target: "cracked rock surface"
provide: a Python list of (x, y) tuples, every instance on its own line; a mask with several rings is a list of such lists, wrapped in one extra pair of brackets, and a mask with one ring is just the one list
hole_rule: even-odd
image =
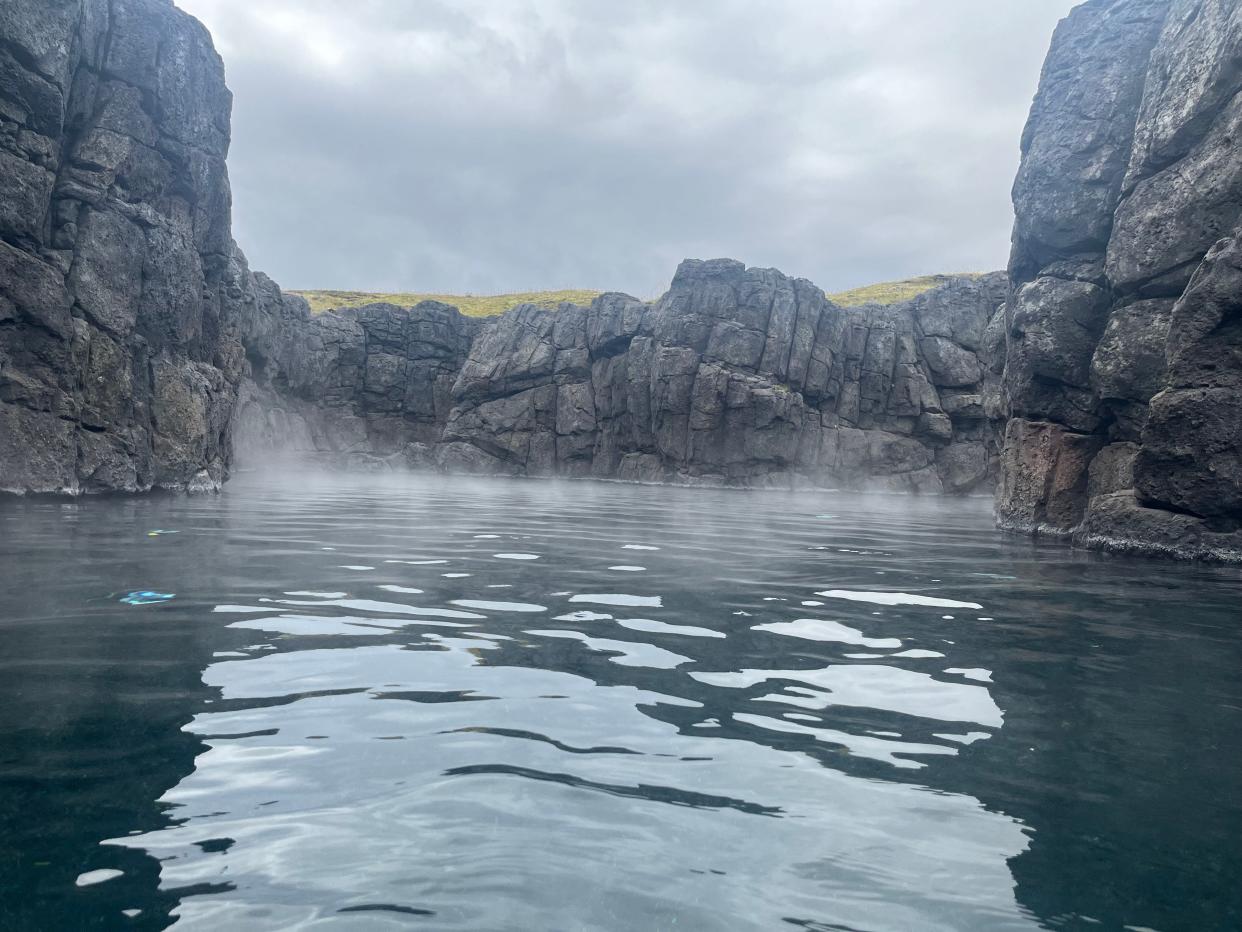
[(255, 378), (245, 383), (237, 439), (241, 459), (296, 449), (375, 468), (410, 465), (460, 471), (742, 485), (805, 483), (913, 491), (962, 493), (991, 486), (999, 442), (994, 426), (1000, 364), (987, 334), (1006, 294), (1003, 274), (954, 280), (903, 305), (842, 309), (809, 282), (729, 260), (685, 261), (662, 299), (649, 304), (619, 293), (601, 296), (588, 307), (565, 305), (554, 311), (524, 305), (488, 321), (475, 321), (429, 301), (408, 310), (378, 305), (312, 317), (288, 298), (263, 345), (249, 343)]
[(458, 471), (746, 484), (799, 481), (962, 493), (988, 486), (997, 467), (998, 341), (987, 336), (1005, 291), (1001, 278), (961, 279), (903, 306), (843, 310), (810, 283), (725, 260), (683, 263), (667, 295), (651, 305), (618, 294), (553, 312), (525, 306), (483, 323), (431, 302), (409, 310), (381, 305), (316, 316), (264, 276), (251, 273), (231, 237), (227, 171), (231, 100), (220, 61), (204, 28), (165, 0), (9, 0), (0, 9), (0, 486), (9, 491), (78, 493), (215, 488), (226, 478), (236, 443), (243, 457), (304, 451), (364, 468), (427, 467)]
[(352, 466), (758, 486), (775, 483), (961, 494), (997, 487), (997, 519), (1008, 529), (1071, 536), (1084, 544), (1131, 552), (1242, 561), (1242, 31), (1242, 6), (1234, 0), (1086, 0), (1058, 26), (1026, 129), (1014, 195), (1016, 219), (1009, 273), (957, 278), (902, 305), (838, 308), (812, 283), (726, 259), (683, 262), (664, 297), (648, 303), (618, 293), (551, 311), (527, 305), (482, 322), (430, 301), (410, 309), (379, 305), (320, 315), (249, 267), (231, 237), (227, 159), (231, 98), (207, 31), (168, 0), (6, 0), (0, 6), (0, 491), (81, 493), (216, 489), (233, 463), (296, 452)]
[(1016, 221), (1010, 274), (1013, 293), (1005, 315), (1007, 350), (1003, 395), (1011, 417), (1006, 430), (997, 511), (1003, 527), (1073, 536), (1087, 545), (1129, 552), (1242, 561), (1242, 145), (1242, 7), (1233, 0), (1090, 0), (1075, 9), (1057, 30), (1023, 140), (1023, 161), (1014, 190)]
[(230, 237), (230, 198), (226, 170), (231, 98), (207, 30), (165, 0), (6, 0), (0, 7), (0, 490), (69, 493), (215, 488), (227, 476), (233, 406), (246, 361), (238, 325), (255, 299), (255, 282)]

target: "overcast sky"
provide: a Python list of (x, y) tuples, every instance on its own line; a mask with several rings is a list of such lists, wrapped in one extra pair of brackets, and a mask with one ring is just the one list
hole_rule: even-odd
[(236, 237), (252, 262), (286, 287), (488, 293), (573, 287), (620, 290), (651, 298), (663, 291), (681, 258), (728, 256), (811, 279), (829, 291), (922, 273), (1003, 268), (1012, 220), (1009, 190), (1017, 165), (1019, 137), (1053, 29), (1073, 0), (357, 0), (176, 0), (211, 28), (235, 96), (231, 169)]

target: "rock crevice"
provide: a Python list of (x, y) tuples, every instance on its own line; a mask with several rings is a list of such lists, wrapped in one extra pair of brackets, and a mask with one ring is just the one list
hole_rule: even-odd
[(207, 30), (167, 0), (9, 0), (0, 7), (0, 491), (73, 493), (216, 489), (227, 475), (236, 445), (242, 463), (291, 452), (373, 469), (405, 468), (740, 485), (794, 484), (944, 493), (996, 490), (1001, 525), (1131, 552), (1242, 560), (1242, 18), (1236, 0), (1086, 0), (1058, 26), (1022, 141), (1009, 274), (961, 276), (904, 304), (838, 308), (812, 283), (728, 260), (687, 260), (657, 302), (606, 294), (587, 307), (521, 307), (484, 321), (429, 301), (410, 309), (379, 305), (319, 315), (250, 268), (231, 238), (227, 169), (231, 97)]
[(303, 308), (283, 304), (280, 323), (257, 328), (267, 335), (266, 348), (251, 348), (256, 378), (245, 386), (237, 439), (242, 461), (289, 449), (292, 434), (297, 449), (376, 468), (406, 464), (467, 471), (749, 485), (792, 482), (957, 493), (987, 488), (995, 472), (998, 439), (985, 397), (998, 391), (1000, 360), (985, 348), (985, 335), (1005, 296), (1004, 276), (961, 277), (904, 305), (839, 309), (811, 283), (729, 260), (687, 261), (680, 267), (666, 296), (650, 304), (622, 294), (604, 294), (588, 307), (565, 305), (554, 311), (526, 305), (482, 323), (430, 302), (405, 310), (381, 305), (312, 317)]
[(165, 0), (9, 0), (0, 11), (0, 273), (0, 487), (8, 490), (69, 493), (216, 488), (228, 473), (232, 411), (244, 360), (239, 325), (254, 285), (231, 238), (226, 168), (231, 98), (207, 30)]
[(1242, 127), (1242, 9), (1232, 0), (1088, 0), (1059, 26), (1023, 140), (1023, 163), (1013, 190), (1016, 211), (1004, 385), (1009, 412), (997, 505), (1002, 526), (1074, 537), (1082, 544), (1127, 552), (1242, 560), (1242, 269), (1242, 152), (1236, 142)]

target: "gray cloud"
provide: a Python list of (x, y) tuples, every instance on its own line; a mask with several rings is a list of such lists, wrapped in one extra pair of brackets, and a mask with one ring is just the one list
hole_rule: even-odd
[(661, 292), (680, 258), (726, 255), (810, 278), (830, 290), (928, 272), (990, 269), (1004, 265), (1012, 217), (1008, 193), (1017, 164), (1019, 136), (1053, 27), (1075, 0), (631, 0), (262, 0), (176, 0), (212, 29), (235, 94), (232, 173), (237, 238), (253, 262), (287, 287), (490, 292), (565, 287), (616, 289), (650, 297)]

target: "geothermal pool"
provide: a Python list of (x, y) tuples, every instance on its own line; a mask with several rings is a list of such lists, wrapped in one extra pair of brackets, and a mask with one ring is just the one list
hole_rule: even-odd
[(609, 484), (285, 475), (240, 476), (220, 496), (0, 502), (0, 928), (854, 930), (1104, 928), (1198, 929), (1242, 927), (1242, 572), (1106, 557), (999, 535), (984, 499), (941, 503), (900, 497), (661, 488)]

